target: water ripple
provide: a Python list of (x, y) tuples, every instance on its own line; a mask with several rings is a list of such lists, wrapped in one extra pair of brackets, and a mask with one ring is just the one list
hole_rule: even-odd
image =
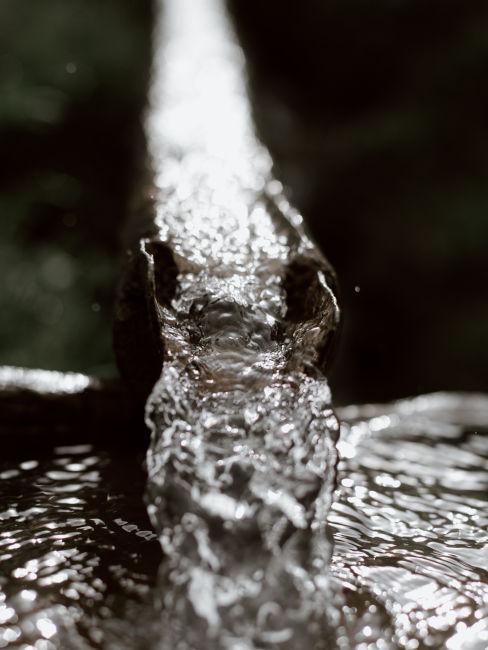
[[(0, 464), (0, 648), (6, 647), (45, 650), (120, 647), (127, 634), (126, 620), (136, 614), (143, 620), (160, 555), (158, 545), (142, 508), (142, 494), (145, 477), (131, 452), (114, 449), (109, 452), (85, 444), (22, 454), (21, 450), (12, 457), (4, 457)], [(125, 483), (124, 470), (130, 471), (130, 488)], [(134, 647), (138, 635), (131, 634)]]
[(436, 394), (381, 407), (371, 406), (349, 407), (342, 410), (343, 423), (339, 445), (342, 458), (339, 468), (339, 488), (329, 521), (334, 530), (335, 550), (332, 565), (333, 571), (354, 602), (379, 604), (384, 612), (381, 624), (391, 629), (391, 647), (416, 648), (486, 649), (488, 642), (488, 397)]

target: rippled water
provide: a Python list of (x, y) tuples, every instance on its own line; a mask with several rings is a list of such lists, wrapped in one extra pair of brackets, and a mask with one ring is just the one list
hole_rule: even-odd
[[(348, 407), (340, 411), (343, 422), (338, 446), (341, 457), (335, 498), (328, 521), (335, 541), (331, 567), (335, 587), (344, 597), (336, 647), (369, 650), (380, 648), (440, 648), (478, 650), (488, 647), (488, 397), (438, 394), (383, 406)], [(145, 478), (139, 456), (127, 450), (93, 448), (87, 444), (49, 449), (12, 452), (0, 465), (0, 647), (51, 650), (55, 648), (149, 648), (157, 635), (159, 602), (154, 586), (161, 553), (146, 516), (142, 496)]]
[(351, 607), (350, 620), (369, 608), (374, 617), (366, 636), (383, 638), (381, 645), (366, 638), (361, 648), (393, 647), (414, 648), (485, 649), (488, 643), (488, 397), (439, 394), (412, 399), (382, 407), (347, 407), (339, 413), (344, 420), (339, 447), (341, 457), (338, 480), (339, 485), (329, 521), (334, 532), (335, 546), (332, 569), (346, 593)]
[(90, 445), (75, 445), (51, 448), (25, 448), (20, 439), (18, 449), (9, 455), (4, 452), (0, 465), (0, 647), (37, 649), (121, 647), (130, 630), (124, 621), (136, 617), (142, 625), (148, 609), (148, 599), (160, 559), (160, 551), (143, 506), (142, 497), (146, 477), (141, 468), (142, 458), (128, 450), (95, 448)]

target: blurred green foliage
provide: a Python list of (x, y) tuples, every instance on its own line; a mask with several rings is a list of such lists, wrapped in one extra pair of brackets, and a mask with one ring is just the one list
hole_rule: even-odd
[(112, 374), (114, 370), (111, 337), (113, 291), (118, 273), (118, 254), (127, 201), (131, 190), (134, 150), (138, 129), (138, 116), (144, 100), (149, 52), (150, 16), (149, 3), (118, 0), (46, 0), (42, 2), (3, 0), (0, 4), (0, 138), (2, 171), (0, 179), (0, 363)]

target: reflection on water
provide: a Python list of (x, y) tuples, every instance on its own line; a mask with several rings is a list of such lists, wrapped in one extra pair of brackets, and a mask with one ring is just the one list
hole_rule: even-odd
[(147, 601), (160, 558), (159, 548), (144, 511), (142, 498), (145, 476), (133, 453), (118, 449), (103, 450), (84, 445), (54, 448), (43, 453), (22, 449), (19, 444), (19, 453), (0, 462), (0, 646), (31, 649), (120, 647), (118, 640), (127, 634), (123, 620), (136, 615), (143, 621), (143, 606)]
[[(439, 394), (404, 401), (388, 407), (349, 407), (342, 410), (343, 423), (339, 449), (341, 457), (336, 500), (329, 521), (334, 531), (335, 551), (332, 564), (333, 572), (343, 586), (353, 608), (366, 609), (370, 606), (383, 613), (378, 622), (393, 632), (387, 647), (419, 648), (486, 649), (488, 644), (488, 398), (479, 396), (459, 396)], [(365, 641), (364, 649), (380, 647)], [(378, 635), (378, 630), (369, 629), (370, 636)]]
[[(483, 650), (488, 646), (488, 396), (432, 395), (385, 406), (348, 407), (343, 409), (338, 488), (329, 521), (335, 541), (332, 569), (337, 589), (344, 592), (344, 630), (337, 647), (357, 650), (437, 648)], [(125, 450), (103, 450), (84, 445), (28, 453), (23, 451), (0, 462), (0, 647), (46, 650), (90, 648), (150, 648), (151, 626), (156, 625), (152, 587), (160, 560), (159, 546), (149, 528), (142, 497), (145, 479), (139, 458)]]

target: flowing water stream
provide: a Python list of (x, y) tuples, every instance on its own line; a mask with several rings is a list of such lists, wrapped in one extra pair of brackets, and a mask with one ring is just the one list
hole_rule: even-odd
[[(159, 646), (164, 649), (294, 647), (300, 642), (325, 649), (335, 635), (335, 598), (328, 575), (331, 547), (325, 526), (335, 479), (337, 425), (326, 380), (320, 371), (339, 320), (330, 268), (303, 231), (301, 217), (288, 204), (272, 175), (269, 155), (255, 138), (243, 74), (244, 61), (219, 3), (177, 0), (165, 3), (157, 45), (147, 131), (154, 181), (155, 235), (142, 243), (154, 292), (154, 308), (165, 355), (164, 369), (149, 398), (145, 417), (152, 434), (148, 456), (149, 512), (167, 558), (161, 567), (160, 588), (163, 603)], [(159, 273), (162, 257), (174, 272), (172, 284)]]
[[(0, 647), (48, 650), (59, 648), (128, 648), (261, 650), (270, 649), (488, 648), (487, 523), (488, 397), (435, 394), (384, 406), (347, 407), (340, 410), (341, 432), (323, 371), (339, 317), (331, 269), (304, 232), (301, 216), (290, 206), (272, 172), (271, 158), (255, 137), (245, 87), (244, 60), (219, 2), (211, 0), (168, 0), (157, 24), (155, 61), (146, 128), (152, 173), (148, 191), (154, 223), (151, 235), (140, 242), (152, 315), (164, 352), (164, 367), (147, 403), (146, 421), (152, 435), (146, 459), (147, 483), (137, 453), (112, 445), (14, 446), (0, 466)], [(64, 389), (61, 375), (52, 391)]]

